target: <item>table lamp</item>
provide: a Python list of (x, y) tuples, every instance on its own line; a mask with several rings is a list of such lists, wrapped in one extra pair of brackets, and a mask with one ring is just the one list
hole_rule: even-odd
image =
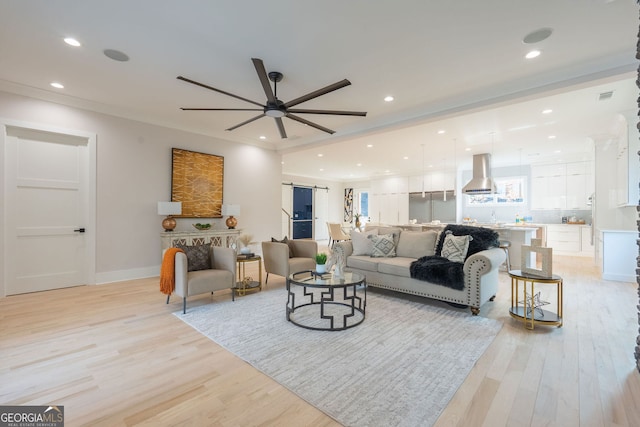
[(166, 218), (162, 221), (162, 225), (166, 233), (167, 232), (173, 231), (176, 226), (176, 220), (171, 215), (180, 215), (182, 207), (180, 202), (158, 202), (158, 215), (166, 215)]
[(222, 205), (222, 215), (227, 215), (229, 216), (226, 221), (226, 224), (229, 229), (235, 229), (237, 223), (237, 219), (233, 216), (240, 216), (240, 205), (228, 204), (226, 205)]

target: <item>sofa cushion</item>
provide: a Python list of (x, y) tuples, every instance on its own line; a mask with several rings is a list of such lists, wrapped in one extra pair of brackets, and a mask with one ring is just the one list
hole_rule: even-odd
[(467, 254), (467, 258), (476, 253), (486, 249), (499, 247), (499, 236), (497, 232), (488, 228), (452, 224), (448, 224), (441, 234), (435, 254), (439, 256), (441, 255), (443, 245), (446, 231), (451, 231), (455, 236), (470, 235), (474, 239), (470, 242)]
[(384, 258), (379, 260), (378, 265), (378, 272), (391, 275), (405, 277), (410, 277), (410, 265), (416, 259), (404, 257), (396, 257), (394, 258)]
[(372, 271), (374, 272), (378, 271), (378, 258), (372, 258), (369, 256), (356, 256), (352, 255), (347, 258), (346, 266), (352, 268), (368, 271)]
[(211, 244), (206, 244), (191, 246), (177, 244), (176, 246), (184, 251), (187, 257), (187, 269), (189, 272), (210, 269), (212, 264), (211, 255)]
[(402, 231), (400, 235), (398, 244), (396, 250), (396, 255), (399, 257), (418, 258), (435, 254), (435, 248), (436, 244), (437, 232), (433, 231), (427, 231), (423, 232), (419, 231)]
[(392, 234), (386, 234), (384, 235), (373, 235), (369, 237), (372, 241), (373, 244), (371, 256), (374, 257), (395, 257), (396, 255), (394, 239)]
[(463, 263), (465, 261), (470, 243), (473, 239), (470, 235), (458, 236), (453, 235), (451, 231), (447, 231), (444, 239), (441, 256), (448, 259), (449, 261)]
[(373, 242), (368, 238), (369, 236), (378, 235), (378, 229), (370, 230), (364, 232), (355, 232), (351, 233), (351, 239), (353, 250), (352, 255), (364, 255), (371, 256), (373, 249)]

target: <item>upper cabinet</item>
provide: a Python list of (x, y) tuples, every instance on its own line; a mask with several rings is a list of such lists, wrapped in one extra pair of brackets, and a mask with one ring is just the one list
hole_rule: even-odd
[(425, 191), (427, 192), (436, 191), (455, 190), (455, 173), (452, 171), (448, 172), (442, 171), (433, 172), (423, 175), (409, 177), (409, 192), (413, 193)]
[(593, 162), (574, 162), (569, 163), (546, 165), (535, 165), (531, 166), (532, 186), (531, 209), (540, 210), (558, 209), (563, 210), (590, 210), (589, 198), (594, 192)]
[(637, 129), (634, 116), (627, 116), (627, 127), (628, 131), (626, 137), (623, 137), (618, 140), (616, 165), (617, 180), (616, 178), (617, 189), (616, 193), (618, 206), (633, 206), (637, 205), (639, 200), (640, 164), (638, 153), (640, 149), (640, 136)]

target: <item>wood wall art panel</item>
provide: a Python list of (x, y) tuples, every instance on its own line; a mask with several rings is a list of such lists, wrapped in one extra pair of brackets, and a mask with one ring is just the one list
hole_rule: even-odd
[(178, 217), (189, 217), (220, 218), (223, 195), (224, 157), (220, 156), (172, 148), (172, 189), (171, 200), (182, 202), (182, 214)]

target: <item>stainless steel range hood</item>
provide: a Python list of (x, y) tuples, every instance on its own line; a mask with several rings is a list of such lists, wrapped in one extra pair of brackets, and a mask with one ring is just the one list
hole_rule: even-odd
[(469, 195), (480, 194), (492, 194), (496, 193), (496, 189), (494, 181), (490, 178), (491, 168), (491, 155), (487, 153), (483, 154), (478, 154), (473, 156), (473, 178), (463, 187), (462, 192)]

